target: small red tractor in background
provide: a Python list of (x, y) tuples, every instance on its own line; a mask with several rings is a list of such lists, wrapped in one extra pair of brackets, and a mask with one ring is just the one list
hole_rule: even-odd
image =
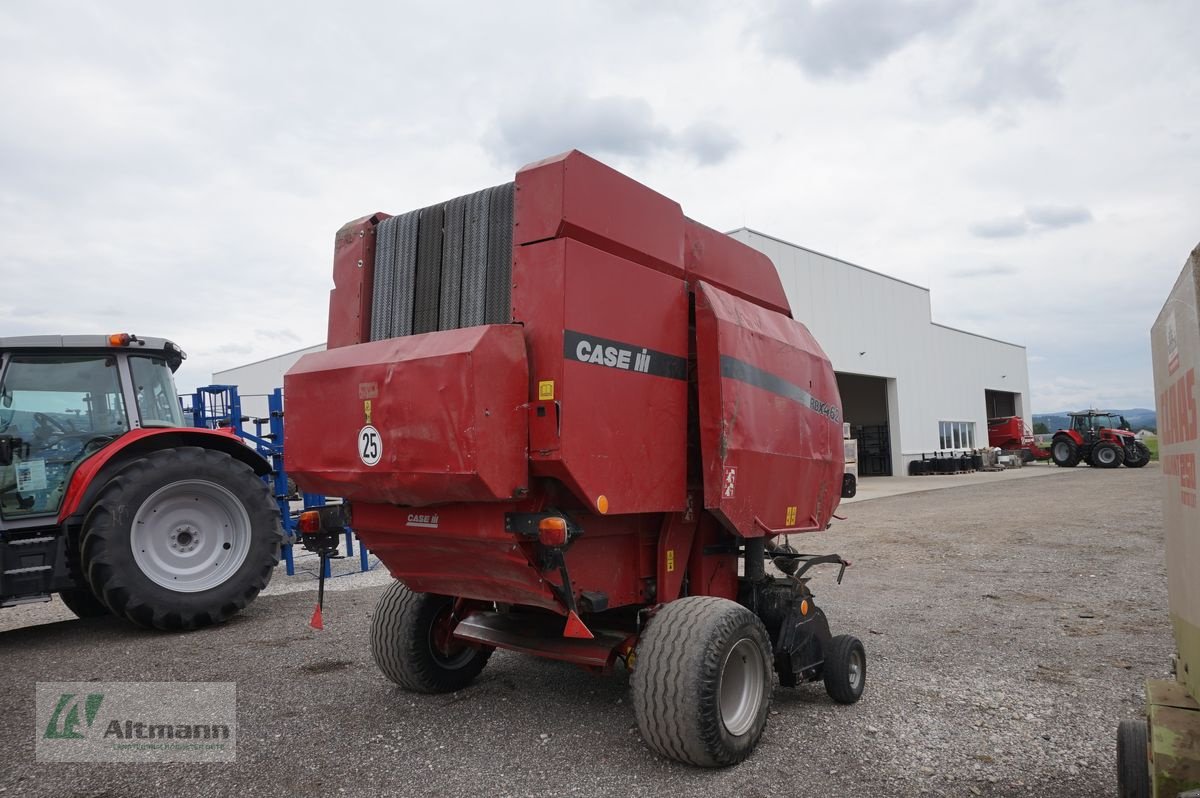
[(1034, 435), (1020, 417), (1013, 416), (988, 419), (989, 447), (999, 448), (1007, 453), (1018, 455), (1026, 462), (1049, 459), (1052, 455), (1049, 451), (1037, 446)]
[(1062, 467), (1075, 467), (1081, 460), (1097, 468), (1119, 468), (1122, 464), (1131, 468), (1142, 468), (1150, 461), (1151, 455), (1148, 447), (1136, 438), (1125, 418), (1117, 414), (1095, 410), (1088, 410), (1069, 414), (1071, 425), (1069, 429), (1060, 429), (1054, 434), (1050, 448), (1051, 456), (1056, 465)]
[(279, 510), (261, 477), (271, 466), (230, 433), (185, 427), (172, 376), (186, 355), (172, 341), (121, 334), (108, 335), (0, 337), (0, 606), (49, 601), (54, 593), (80, 618), (112, 613), (143, 626), (174, 630), (190, 629), (224, 621), (249, 603), (266, 585), (279, 558), (282, 535)]
[[(830, 361), (805, 327), (794, 319), (778, 273), (768, 257), (683, 215), (680, 205), (577, 151), (524, 167), (510, 183), (397, 216), (377, 213), (345, 225), (336, 236), (327, 351), (305, 355), (286, 375), (286, 468), (303, 490), (344, 497), (347, 503), (302, 515), (300, 530), (313, 539), (336, 536), (347, 522), (397, 579), (384, 593), (372, 619), (371, 650), (383, 674), (407, 690), (430, 693), (460, 690), (480, 674), (495, 648), (505, 648), (606, 671), (619, 662), (632, 671), (633, 708), (644, 741), (663, 756), (700, 766), (730, 765), (751, 753), (767, 723), (775, 673), (785, 687), (821, 680), (834, 701), (853, 704), (864, 691), (867, 658), (858, 638), (833, 634), (809, 587), (810, 569), (821, 564), (850, 565), (839, 556), (800, 554), (785, 537), (826, 530), (840, 501), (844, 477), (841, 402)], [(783, 575), (767, 573), (769, 559)]]

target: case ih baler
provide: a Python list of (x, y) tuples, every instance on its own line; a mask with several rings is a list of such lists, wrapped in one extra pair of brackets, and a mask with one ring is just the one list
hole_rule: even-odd
[[(854, 703), (865, 686), (865, 653), (853, 636), (833, 636), (808, 587), (808, 569), (819, 564), (849, 565), (838, 556), (801, 555), (783, 542), (786, 535), (826, 529), (839, 502), (843, 471), (840, 402), (831, 363), (803, 325), (793, 320), (779, 276), (767, 257), (684, 216), (679, 205), (578, 151), (524, 167), (510, 183), (398, 216), (378, 214), (349, 223), (337, 233), (327, 352), (305, 355), (285, 377), (287, 467), (303, 490), (345, 497), (347, 509), (328, 508), (306, 526), (313, 535), (333, 533), (347, 520), (398, 580), (384, 595), (372, 621), (372, 655), (387, 676), (409, 690), (433, 692), (461, 689), (479, 673), (496, 646), (606, 670), (620, 660), (631, 669), (637, 722), (648, 745), (665, 756), (706, 767), (737, 762), (753, 749), (765, 726), (775, 670), (784, 686), (821, 679), (837, 702)], [(772, 559), (786, 575), (768, 576), (765, 560)]]

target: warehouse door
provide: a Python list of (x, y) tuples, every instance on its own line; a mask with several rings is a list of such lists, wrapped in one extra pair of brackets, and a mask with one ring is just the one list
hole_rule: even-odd
[(992, 390), (985, 390), (986, 417), (990, 419), (1011, 417), (1021, 415), (1018, 405), (1018, 397), (1016, 393)]
[(842, 402), (843, 420), (851, 425), (851, 436), (857, 439), (859, 455), (858, 470), (860, 476), (892, 476), (892, 448), (888, 401), (888, 380), (884, 378), (852, 374), (837, 373), (836, 377)]

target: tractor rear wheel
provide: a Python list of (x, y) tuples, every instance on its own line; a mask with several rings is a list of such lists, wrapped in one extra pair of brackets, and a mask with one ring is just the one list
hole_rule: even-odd
[(282, 536), (279, 510), (264, 482), (245, 464), (224, 453), (199, 447), (181, 447), (152, 452), (125, 465), (102, 489), (85, 520), (81, 557), (82, 569), (93, 591), (112, 612), (142, 626), (171, 630), (192, 629), (223, 622), (250, 603), (268, 583), (280, 555)]
[(1151, 794), (1148, 748), (1148, 729), (1146, 720), (1125, 719), (1119, 722), (1117, 736), (1117, 770), (1119, 798), (1150, 798)]
[(1101, 441), (1092, 448), (1090, 462), (1094, 467), (1109, 469), (1118, 468), (1124, 461), (1124, 452), (1122, 448), (1109, 441)]
[(1151, 455), (1148, 447), (1143, 443), (1139, 441), (1135, 441), (1130, 449), (1126, 451), (1126, 455), (1124, 465), (1130, 468), (1140, 468), (1145, 466), (1149, 463)]
[(374, 662), (389, 680), (410, 691), (430, 694), (452, 692), (465, 688), (479, 675), (493, 652), (492, 648), (473, 646), (454, 639), (452, 635), (454, 620), (454, 599), (448, 596), (412, 591), (397, 580), (389, 586), (378, 603), (371, 623), (370, 646)]
[(86, 586), (81, 588), (76, 588), (59, 591), (58, 596), (65, 606), (78, 617), (82, 619), (100, 617), (111, 614), (109, 610), (99, 598)]
[(1063, 467), (1075, 467), (1079, 462), (1081, 458), (1079, 448), (1075, 442), (1067, 437), (1060, 437), (1053, 440), (1051, 447), (1051, 455), (1056, 466)]
[(635, 715), (641, 736), (652, 749), (663, 756), (697, 766), (712, 767), (732, 765), (746, 758), (758, 743), (766, 724), (773, 685), (771, 644), (761, 620), (749, 610), (733, 601), (713, 596), (693, 596), (669, 602), (650, 620), (637, 646), (631, 682)]

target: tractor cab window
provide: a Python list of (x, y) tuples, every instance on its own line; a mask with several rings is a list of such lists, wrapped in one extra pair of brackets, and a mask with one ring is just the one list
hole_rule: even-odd
[(7, 518), (57, 513), (70, 474), (75, 464), (129, 428), (116, 359), (104, 356), (32, 356), (16, 355), (12, 357), (0, 383), (0, 435), (7, 439), (13, 452), (12, 463), (0, 466), (0, 512)]
[(130, 356), (129, 361), (142, 427), (182, 427), (183, 423), (181, 407), (174, 385), (171, 371), (165, 359), (143, 356)]
[(1090, 418), (1087, 416), (1074, 416), (1072, 420), (1072, 428), (1077, 431), (1082, 432), (1086, 432), (1091, 429), (1090, 422)]

